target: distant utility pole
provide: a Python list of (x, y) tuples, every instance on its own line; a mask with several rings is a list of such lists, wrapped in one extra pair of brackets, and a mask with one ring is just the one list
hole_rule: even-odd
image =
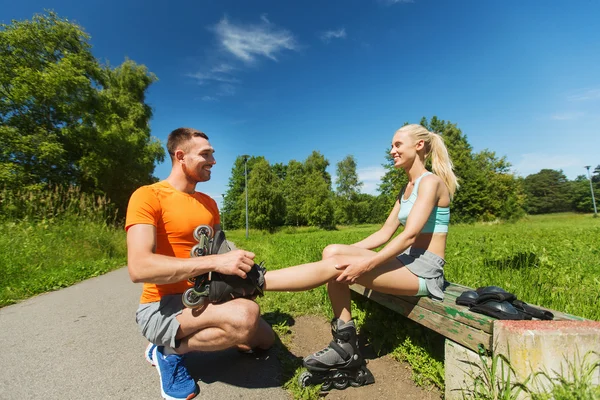
[(590, 182), (590, 187), (592, 198), (593, 205), (594, 209), (594, 217), (597, 217), (597, 211), (593, 188), (592, 181), (590, 173), (590, 166), (589, 165), (584, 167), (587, 169), (589, 182)]

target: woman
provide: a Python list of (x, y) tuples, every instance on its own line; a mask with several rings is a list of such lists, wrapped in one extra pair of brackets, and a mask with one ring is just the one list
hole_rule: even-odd
[[(307, 290), (326, 283), (334, 314), (332, 329), (334, 339), (329, 346), (304, 359), (304, 364), (311, 372), (318, 372), (321, 378), (334, 384), (356, 379), (360, 385), (366, 383), (363, 370), (364, 362), (358, 351), (355, 326), (351, 314), (351, 302), (349, 284), (356, 283), (380, 292), (397, 295), (430, 296), (437, 299), (443, 299), (443, 272), (446, 242), (450, 214), (449, 207), (453, 195), (458, 185), (447, 150), (441, 137), (420, 125), (412, 124), (403, 127), (394, 133), (390, 153), (393, 157), (395, 168), (404, 170), (407, 175), (409, 182), (401, 191), (384, 225), (377, 231), (363, 240), (351, 245), (334, 244), (325, 247), (321, 261), (268, 272), (265, 276), (265, 291), (286, 291)], [(433, 173), (426, 170), (425, 161), (431, 156)], [(396, 237), (389, 241), (402, 223), (405, 229)], [(339, 370), (359, 372), (340, 376)], [(378, 252), (371, 250), (389, 242)], [(332, 371), (336, 373), (325, 376)]]

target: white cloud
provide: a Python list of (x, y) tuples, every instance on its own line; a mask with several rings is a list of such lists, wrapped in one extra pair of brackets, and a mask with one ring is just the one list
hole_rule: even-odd
[(234, 25), (225, 17), (216, 25), (215, 30), (220, 45), (227, 51), (237, 58), (246, 63), (253, 63), (261, 56), (277, 61), (277, 55), (284, 50), (298, 50), (298, 45), (293, 35), (288, 31), (284, 29), (276, 29), (274, 25), (263, 15), (261, 18), (261, 23), (257, 25)]
[(205, 73), (199, 72), (192, 74), (188, 74), (189, 77), (196, 79), (198, 84), (202, 85), (209, 81), (213, 81), (229, 83), (239, 83), (239, 80), (231, 76), (222, 75), (215, 73), (211, 72)]
[(600, 88), (591, 88), (580, 90), (567, 97), (568, 101), (574, 102), (579, 101), (584, 101), (600, 99)]
[(204, 96), (200, 99), (203, 101), (217, 101), (217, 98), (216, 98), (212, 96)]
[(360, 181), (364, 183), (361, 189), (361, 192), (369, 194), (377, 194), (377, 188), (386, 172), (383, 166), (371, 166), (357, 169), (357, 173)]
[(329, 43), (332, 39), (346, 38), (346, 33), (345, 28), (343, 28), (336, 30), (332, 30), (324, 32), (320, 35), (321, 40), (325, 42), (325, 43)]
[(553, 115), (551, 119), (560, 121), (567, 120), (573, 120), (578, 119), (584, 115), (584, 113), (582, 112), (564, 112), (566, 113), (561, 113)]
[(575, 155), (553, 155), (538, 153), (521, 154), (521, 159), (513, 166), (513, 170), (519, 175), (524, 176), (537, 173), (542, 169), (564, 170), (569, 169), (568, 173), (575, 168), (573, 167), (580, 167), (581, 162), (581, 158)]
[(217, 96), (223, 97), (224, 96), (233, 96), (236, 92), (236, 87), (230, 84), (223, 84), (219, 86), (219, 90), (217, 92)]

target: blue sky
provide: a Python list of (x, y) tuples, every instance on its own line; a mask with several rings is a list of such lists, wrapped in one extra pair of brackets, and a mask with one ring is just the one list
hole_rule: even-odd
[[(149, 90), (147, 101), (153, 107), (152, 134), (165, 143), (168, 132), (183, 125), (206, 131), (215, 149), (217, 161), (211, 181), (197, 187), (221, 202), (236, 155), (262, 155), (272, 163), (305, 159), (315, 149), (329, 159), (331, 175), (335, 175), (335, 164), (349, 154), (355, 157), (364, 192), (375, 193), (385, 154), (394, 131), (405, 122), (418, 122), (422, 116), (435, 116), (458, 124), (476, 152), (487, 148), (508, 159), (517, 173), (524, 176), (545, 168), (562, 169), (570, 180), (585, 172), (584, 165), (600, 165), (600, 2), (592, 0), (537, 1), (429, 0), (325, 0), (317, 1), (253, 0), (157, 1), (125, 0), (30, 0), (4, 3), (0, 11), (0, 22), (27, 18), (48, 8), (81, 25), (91, 36), (94, 56), (116, 67), (127, 57), (146, 66), (160, 78)], [(158, 178), (166, 178), (171, 166), (168, 160), (154, 170)]]

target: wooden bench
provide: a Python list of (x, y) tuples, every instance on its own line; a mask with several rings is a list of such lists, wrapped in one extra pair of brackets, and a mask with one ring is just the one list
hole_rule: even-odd
[[(350, 286), (353, 291), (370, 299), (446, 337), (446, 399), (461, 398), (462, 394), (456, 396), (457, 385), (464, 385), (464, 374), (457, 378), (454, 377), (458, 364), (454, 363), (451, 369), (449, 367), (449, 348), (467, 349), (471, 361), (478, 359), (479, 350), (483, 347), (489, 355), (497, 350), (499, 335), (505, 340), (506, 323), (511, 324), (532, 321), (499, 321), (492, 317), (469, 311), (468, 307), (457, 305), (455, 300), (464, 291), (474, 289), (452, 283), (447, 283), (445, 290), (445, 297), (443, 301), (433, 300), (427, 297), (399, 296), (389, 295), (374, 291), (357, 284)], [(591, 342), (592, 350), (600, 352), (600, 322), (588, 321), (583, 318), (552, 310), (548, 310), (554, 314), (554, 321), (535, 321), (545, 323), (559, 321), (580, 321), (584, 323), (588, 322), (593, 325), (586, 325), (586, 329), (590, 326), (598, 344), (593, 344), (594, 337)], [(457, 358), (456, 351), (453, 349), (450, 358)], [(565, 326), (560, 323), (554, 326)]]

